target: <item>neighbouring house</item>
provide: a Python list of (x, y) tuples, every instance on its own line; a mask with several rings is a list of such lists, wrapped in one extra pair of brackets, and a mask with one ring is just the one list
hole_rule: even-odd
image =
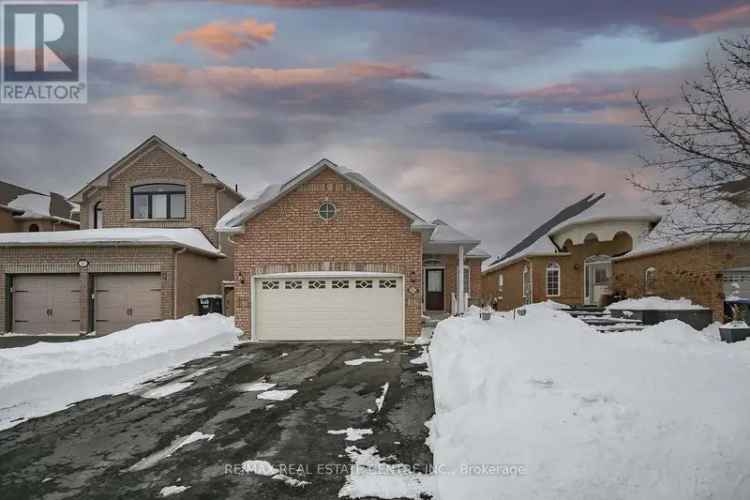
[(197, 296), (206, 294), (215, 295), (224, 293), (224, 283), (232, 280), (232, 246), (225, 235), (214, 230), (218, 219), (245, 198), (181, 152), (154, 135), (86, 185), (69, 200), (80, 206), (80, 230), (36, 233), (22, 232), (0, 234), (0, 329), (21, 333), (109, 333), (141, 322), (179, 317), (197, 312)]
[(77, 218), (76, 206), (57, 193), (44, 194), (5, 182), (0, 181), (0, 232), (29, 232), (62, 231), (79, 229), (80, 224)]
[(671, 221), (663, 219), (658, 210), (633, 206), (626, 208), (611, 205), (603, 194), (589, 196), (566, 208), (489, 266), (483, 271), (482, 300), (500, 310), (511, 309), (529, 303), (548, 300), (571, 305), (603, 306), (618, 298), (636, 298), (652, 295), (675, 299), (684, 297), (713, 310), (715, 320), (723, 320), (726, 297), (733, 293), (745, 295), (750, 300), (750, 242), (744, 239), (715, 237), (681, 239), (675, 233)]
[(469, 302), (480, 300), (481, 261), (489, 256), (478, 248), (480, 241), (461, 232), (440, 220), (426, 221), (382, 191), (362, 175), (324, 159), (285, 182), (267, 187), (258, 198), (244, 201), (221, 218), (217, 226), (219, 232), (231, 234), (234, 245), (235, 313), (237, 326), (257, 340), (399, 340), (420, 334), (423, 310), (462, 313)]

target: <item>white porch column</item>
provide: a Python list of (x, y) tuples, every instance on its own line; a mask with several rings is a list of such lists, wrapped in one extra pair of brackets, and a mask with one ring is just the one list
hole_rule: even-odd
[(457, 313), (460, 315), (464, 314), (465, 310), (465, 301), (464, 278), (464, 262), (465, 258), (463, 246), (459, 246), (458, 254), (458, 258), (457, 281), (457, 300), (458, 298)]

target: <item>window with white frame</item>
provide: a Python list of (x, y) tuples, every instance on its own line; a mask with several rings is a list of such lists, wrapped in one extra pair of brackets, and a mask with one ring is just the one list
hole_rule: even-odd
[(372, 289), (373, 287), (373, 281), (371, 280), (356, 280), (355, 283), (355, 288), (360, 289)]
[(560, 265), (556, 262), (552, 262), (548, 264), (546, 271), (546, 287), (547, 295), (552, 297), (560, 295)]
[(497, 286), (499, 291), (502, 291), (504, 286), (504, 275), (501, 273), (499, 273), (497, 279)]
[(468, 295), (470, 295), (470, 289), (471, 291), (470, 284), (471, 284), (470, 277), (470, 269), (469, 265), (464, 267), (463, 279), (464, 293)]
[(308, 281), (308, 288), (311, 289), (325, 289), (326, 287), (326, 281), (324, 280), (310, 280), (312, 281)]
[(302, 281), (300, 280), (287, 280), (289, 281), (285, 281), (285, 289), (302, 289)]
[(262, 289), (267, 290), (274, 290), (279, 289), (279, 281), (275, 281), (266, 280), (262, 281)]
[(644, 288), (646, 293), (654, 293), (656, 286), (656, 275), (657, 271), (655, 267), (650, 267), (645, 270), (644, 275)]

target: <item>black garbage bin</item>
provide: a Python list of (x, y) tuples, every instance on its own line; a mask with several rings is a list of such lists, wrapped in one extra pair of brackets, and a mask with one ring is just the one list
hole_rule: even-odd
[(200, 316), (212, 313), (216, 313), (223, 314), (223, 301), (221, 295), (202, 295), (198, 297), (198, 313)]

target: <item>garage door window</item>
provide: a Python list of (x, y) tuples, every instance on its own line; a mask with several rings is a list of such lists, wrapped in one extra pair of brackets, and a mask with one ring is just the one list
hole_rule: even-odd
[(326, 287), (326, 282), (323, 280), (313, 280), (308, 282), (308, 288), (313, 289), (325, 289)]
[(290, 289), (302, 289), (302, 281), (300, 280), (295, 280), (293, 281), (286, 281), (285, 284), (285, 289), (289, 290)]
[(379, 288), (385, 288), (387, 289), (396, 288), (396, 283), (398, 282), (394, 279), (390, 280), (379, 280)]
[(263, 281), (262, 284), (262, 288), (266, 290), (275, 289), (279, 289), (279, 281)]
[(333, 280), (332, 283), (332, 288), (335, 289), (348, 289), (349, 287), (349, 281), (347, 280)]
[(371, 280), (356, 280), (356, 284), (355, 284), (357, 289), (369, 289), (373, 288), (373, 281)]

